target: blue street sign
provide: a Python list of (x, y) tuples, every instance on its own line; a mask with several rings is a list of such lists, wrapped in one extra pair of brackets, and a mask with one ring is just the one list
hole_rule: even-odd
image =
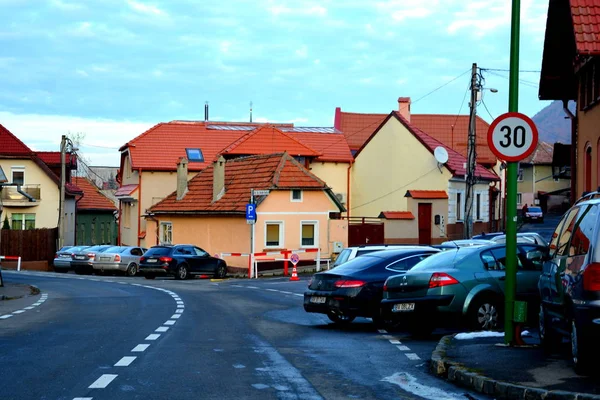
[(254, 204), (247, 204), (246, 207), (246, 220), (251, 220), (255, 221), (257, 219), (256, 210), (256, 205)]

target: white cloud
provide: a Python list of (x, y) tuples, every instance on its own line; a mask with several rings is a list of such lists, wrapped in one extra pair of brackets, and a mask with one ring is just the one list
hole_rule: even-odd
[(296, 16), (310, 16), (325, 17), (327, 14), (327, 9), (320, 5), (304, 5), (300, 7), (287, 7), (289, 6), (278, 4), (280, 5), (274, 5), (267, 8), (268, 11), (275, 16), (291, 15)]
[(84, 8), (81, 4), (70, 3), (60, 0), (50, 0), (50, 5), (63, 11), (75, 11), (80, 10)]
[(320, 59), (315, 59), (313, 62), (313, 64), (318, 65), (322, 62), (321, 61)]
[(296, 56), (300, 57), (301, 58), (306, 58), (308, 54), (308, 49), (306, 45), (303, 45), (295, 51)]
[(4, 126), (27, 145), (38, 151), (59, 151), (61, 135), (80, 132), (85, 134), (85, 139), (81, 145), (80, 151), (85, 157), (90, 159), (93, 165), (119, 166), (120, 156), (118, 148), (127, 142), (156, 124), (155, 123), (145, 122), (120, 121), (104, 119), (96, 119), (66, 116), (62, 115), (16, 114), (8, 112), (0, 112), (0, 120)]
[(400, 79), (396, 80), (396, 83), (399, 85), (405, 85), (403, 84), (407, 83), (407, 79)]
[(130, 7), (135, 11), (142, 14), (157, 16), (167, 16), (167, 13), (154, 5), (147, 4), (137, 1), (131, 0), (126, 1)]
[(232, 46), (232, 42), (227, 40), (223, 40), (225, 41), (221, 41), (219, 45), (219, 48), (222, 53), (228, 53)]
[(77, 75), (84, 77), (88, 77), (89, 75), (85, 70), (77, 69), (76, 72)]
[(374, 77), (365, 77), (367, 78), (363, 78), (359, 79), (359, 83), (364, 84), (370, 84), (374, 83), (375, 79)]

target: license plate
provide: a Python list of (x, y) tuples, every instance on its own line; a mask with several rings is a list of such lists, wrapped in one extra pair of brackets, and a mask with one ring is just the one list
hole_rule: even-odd
[(539, 217), (533, 216), (529, 218), (536, 220), (534, 219), (536, 219)]
[(147, 262), (150, 263), (156, 263), (157, 261), (157, 259), (148, 259)]
[(399, 304), (394, 304), (394, 305), (392, 309), (393, 312), (397, 312), (414, 311), (415, 305), (415, 303), (401, 303)]
[(75, 259), (81, 260), (85, 259), (85, 256), (75, 256)]
[(101, 257), (100, 260), (103, 261), (108, 261), (112, 259), (109, 257)]
[(318, 296), (314, 296), (310, 298), (310, 302), (313, 303), (320, 304), (324, 304), (326, 301), (326, 297)]

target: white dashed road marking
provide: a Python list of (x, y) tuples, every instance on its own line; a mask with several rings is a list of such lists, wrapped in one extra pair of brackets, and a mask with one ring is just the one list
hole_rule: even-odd
[(167, 326), (173, 325), (177, 322), (174, 320), (167, 320), (164, 324), (165, 325), (169, 325)]
[(49, 294), (45, 293), (41, 295), (39, 300), (31, 305), (22, 309), (14, 311), (8, 314), (2, 315), (0, 315), (0, 319), (7, 319), (20, 314), (24, 313), (37, 307), (44, 303), (48, 298), (48, 295)]
[(114, 365), (115, 367), (128, 366), (138, 357), (132, 356), (125, 356)]
[(181, 316), (181, 314), (175, 314), (171, 316), (171, 319), (179, 319)]
[(156, 329), (155, 332), (164, 332), (168, 331), (169, 327), (160, 327)]
[(151, 345), (147, 344), (140, 344), (131, 350), (131, 352), (143, 352)]
[(392, 344), (398, 345), (402, 343), (398, 340), (390, 340), (388, 341)]
[(104, 374), (88, 387), (88, 388), (92, 389), (96, 388), (100, 388), (102, 389), (107, 387), (118, 375), (114, 374)]
[(404, 345), (399, 345), (401, 346), (397, 346), (398, 349), (402, 351), (410, 351), (410, 347), (409, 349), (408, 347)]
[(411, 360), (420, 360), (420, 358), (417, 354), (413, 353), (406, 353), (405, 355)]
[(11, 314), (6, 314), (8, 315), (4, 315), (0, 316), (0, 319), (7, 319), (13, 317), (13, 315)]
[(160, 334), (152, 334), (148, 335), (145, 339), (146, 340), (153, 341), (159, 338), (160, 336)]
[(89, 397), (78, 397), (76, 398), (72, 399), (74, 400), (93, 400), (93, 398)]

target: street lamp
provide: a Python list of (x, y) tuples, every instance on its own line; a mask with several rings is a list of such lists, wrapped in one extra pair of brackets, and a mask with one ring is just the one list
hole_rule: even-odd
[(66, 135), (62, 135), (60, 147), (61, 159), (60, 193), (59, 205), (58, 232), (59, 239), (58, 242), (58, 250), (64, 246), (64, 206), (65, 200), (66, 170), (66, 155), (67, 151), (71, 153), (78, 150), (78, 149), (69, 138), (66, 137)]

